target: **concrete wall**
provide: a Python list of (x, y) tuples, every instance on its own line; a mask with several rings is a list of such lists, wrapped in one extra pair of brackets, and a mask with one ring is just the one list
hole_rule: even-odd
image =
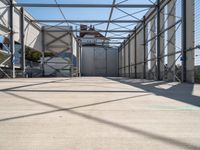
[(104, 47), (92, 46), (84, 46), (82, 47), (81, 62), (81, 74), (84, 76), (118, 76), (118, 50), (113, 48)]

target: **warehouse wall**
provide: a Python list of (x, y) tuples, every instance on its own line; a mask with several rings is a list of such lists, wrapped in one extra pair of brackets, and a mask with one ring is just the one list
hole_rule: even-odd
[(84, 76), (118, 76), (118, 50), (114, 48), (105, 47), (93, 46), (84, 46), (82, 47), (81, 62), (81, 74)]
[[(186, 82), (194, 82), (194, 27), (194, 0), (189, 1), (181, 0), (160, 0), (159, 11), (157, 7), (153, 8), (148, 11), (144, 17), (142, 23), (137, 24), (134, 31), (121, 45), (119, 49), (119, 70), (120, 76), (156, 80), (160, 80)], [(185, 3), (186, 8), (183, 9), (183, 3)], [(185, 16), (183, 15), (185, 12)]]

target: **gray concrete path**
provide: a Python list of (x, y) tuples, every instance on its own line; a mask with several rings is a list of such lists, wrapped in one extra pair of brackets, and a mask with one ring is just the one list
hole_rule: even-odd
[(86, 78), (72, 78), (74, 79), (60, 78), (28, 79), (0, 79), (0, 150), (182, 150), (186, 149), (195, 150), (200, 150), (200, 85), (170, 83), (120, 78), (84, 77)]

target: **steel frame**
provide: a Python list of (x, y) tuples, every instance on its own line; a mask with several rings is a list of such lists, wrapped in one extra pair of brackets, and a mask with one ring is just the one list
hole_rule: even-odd
[[(163, 74), (161, 77), (161, 63), (163, 63), (165, 57), (173, 56), (177, 56), (171, 66), (168, 66), (168, 69), (164, 71), (166, 73), (170, 72), (172, 67), (175, 66), (176, 62), (181, 58), (182, 62), (182, 68), (181, 75), (182, 73), (182, 78), (178, 77), (177, 74), (173, 74), (178, 81), (183, 82), (194, 82), (192, 73), (188, 74), (189, 68), (191, 68), (194, 66), (188, 61), (190, 60), (192, 61), (193, 52), (192, 52), (190, 47), (194, 47), (194, 45), (192, 41), (192, 39), (188, 39), (188, 33), (191, 38), (193, 33), (191, 22), (192, 23), (193, 22), (192, 17), (192, 11), (190, 1), (182, 0), (183, 5), (182, 10), (182, 15), (179, 19), (177, 16), (174, 16), (178, 18), (175, 23), (171, 25), (166, 28), (163, 28), (164, 24), (162, 26), (161, 22), (161, 18), (160, 20), (161, 15), (167, 15), (163, 14), (162, 10), (168, 5), (171, 0), (166, 1), (158, 0), (157, 1), (156, 8), (150, 12), (149, 11), (148, 15), (143, 18), (143, 23), (139, 23), (139, 24), (130, 38), (127, 39), (126, 42), (129, 42), (133, 37), (136, 41), (137, 33), (142, 31), (140, 30), (147, 30), (144, 28), (148, 28), (147, 25), (150, 21), (156, 18), (157, 24), (156, 22), (156, 27), (155, 36), (150, 38), (151, 39), (146, 39), (146, 36), (150, 34), (145, 32), (143, 36), (144, 40), (144, 60), (140, 62), (126, 66), (122, 66), (118, 69), (121, 70), (125, 68), (134, 66), (135, 67), (139, 65), (143, 64), (143, 77), (148, 79), (148, 76), (146, 76), (146, 71), (147, 73), (146, 67), (147, 63), (151, 61), (155, 62), (155, 63), (151, 69), (156, 69), (154, 73), (157, 80), (164, 80)], [(182, 48), (178, 51), (172, 52), (174, 53), (163, 54), (163, 48), (165, 49), (167, 45), (168, 44), (176, 44), (171, 41), (171, 39), (178, 33), (176, 33), (180, 26), (181, 24), (182, 26)], [(146, 47), (150, 41), (155, 41), (156, 47), (156, 54), (155, 58), (148, 59), (146, 55)], [(160, 37), (168, 31), (172, 29), (172, 27), (176, 29), (174, 33), (171, 38), (166, 40), (167, 44), (162, 47)], [(173, 14), (167, 14), (168, 16), (175, 15)], [(179, 49), (176, 45), (173, 46), (177, 49)], [(135, 75), (135, 77), (138, 73), (136, 70)], [(150, 53), (152, 50), (152, 48), (150, 48)], [(133, 51), (136, 53), (137, 49)], [(172, 11), (171, 9), (169, 13)], [(187, 17), (190, 16), (191, 18)], [(189, 15), (188, 13), (189, 10)]]
[(139, 23), (143, 21), (141, 20), (31, 20), (31, 22), (46, 23), (63, 23), (67, 22), (72, 23)]
[[(60, 32), (60, 35), (58, 36), (53, 35), (51, 31), (51, 29), (47, 29), (43, 28), (43, 44), (44, 42), (43, 49), (43, 76), (50, 76), (54, 74), (55, 73), (59, 73), (64, 76), (66, 76), (59, 71), (63, 69), (66, 67), (70, 66), (70, 72), (71, 72), (69, 76), (72, 77), (73, 77), (73, 51), (71, 46), (69, 47), (69, 45), (73, 44), (64, 41), (63, 38), (69, 35), (71, 37), (70, 40), (72, 42), (72, 36), (70, 31), (66, 32)], [(63, 66), (61, 69), (58, 69), (52, 66), (51, 64), (61, 64), (57, 62), (48, 62), (50, 61), (55, 57), (59, 57), (63, 59), (63, 61), (69, 62), (67, 61), (70, 61), (60, 56), (65, 52), (71, 54), (70, 63), (60, 63), (64, 65)], [(62, 48), (62, 50), (56, 54), (56, 56), (51, 57), (47, 59), (44, 59), (44, 54), (46, 51), (47, 48), (49, 52), (50, 51), (55, 52), (55, 50), (53, 50), (58, 48)], [(50, 74), (46, 75), (45, 70), (45, 65), (53, 69), (54, 71)], [(55, 42), (60, 42), (63, 44), (61, 45), (54, 45)], [(53, 39), (47, 42), (47, 36), (51, 37)], [(69, 51), (69, 48), (71, 49), (71, 51)]]
[(149, 4), (44, 4), (28, 3), (17, 3), (13, 5), (16, 7), (54, 7), (58, 8), (56, 7), (69, 8), (110, 8), (114, 7), (121, 8), (150, 8), (155, 7), (155, 5)]
[[(186, 0), (182, 0), (183, 4), (182, 9), (182, 15), (181, 19), (171, 26), (165, 29), (161, 29), (160, 19), (161, 11), (171, 0), (159, 0), (155, 3), (149, 4), (130, 4), (116, 3), (116, 0), (113, 0), (113, 4), (53, 4), (19, 3), (13, 3), (13, 0), (9, 0), (9, 4), (7, 4), (9, 12), (9, 28), (6, 28), (4, 25), (0, 24), (0, 29), (6, 30), (9, 32), (10, 44), (11, 60), (12, 78), (15, 78), (15, 55), (13, 22), (13, 18), (14, 8), (19, 7), (21, 8), (21, 17), (20, 21), (21, 25), (20, 34), (20, 39), (22, 46), (22, 50), (23, 56), (21, 61), (22, 65), (23, 75), (26, 72), (25, 67), (25, 56), (24, 33), (24, 19), (25, 19), (23, 7), (41, 7), (58, 8), (61, 10), (60, 8), (111, 8), (108, 20), (67, 20), (64, 16), (64, 20), (30, 20), (30, 22), (35, 23), (66, 23), (70, 24), (81, 23), (99, 23), (96, 25), (107, 23), (106, 30), (96, 30), (100, 32), (104, 32), (107, 38), (111, 40), (116, 39), (120, 41), (116, 42), (110, 42), (113, 44), (121, 44), (121, 50), (123, 46), (124, 52), (124, 66), (118, 68), (120, 70), (124, 69), (124, 74), (126, 77), (126, 67), (128, 67), (129, 78), (131, 75), (131, 71), (130, 67), (134, 66), (135, 70), (135, 78), (137, 78), (137, 64), (143, 64), (143, 77), (146, 78), (146, 74), (147, 72), (146, 68), (149, 61), (156, 61), (155, 65), (151, 68), (156, 67), (157, 80), (160, 80), (164, 77), (161, 77), (161, 61), (163, 57), (172, 55), (178, 53), (176, 52), (172, 54), (163, 55), (161, 52), (161, 45), (160, 41), (161, 35), (175, 26), (180, 23), (182, 23), (182, 48), (181, 52), (182, 58), (182, 82), (187, 82), (187, 50), (188, 52), (187, 37), (188, 30), (187, 23), (189, 18), (187, 18), (187, 11)], [(143, 62), (137, 62), (137, 54), (138, 50), (137, 43), (137, 33), (142, 30), (144, 31), (143, 35), (144, 43), (143, 42), (144, 51)], [(121, 8), (148, 8), (149, 10), (147, 16), (139, 19), (132, 14), (130, 14)], [(157, 22), (156, 31), (156, 35), (150, 39), (147, 40), (146, 35), (147, 37), (146, 29), (148, 28), (147, 25), (152, 18), (152, 16), (156, 16)], [(156, 57), (152, 59), (147, 59), (147, 50), (146, 50), (148, 42), (153, 41), (151, 40), (155, 41), (157, 52)], [(130, 40), (135, 37), (135, 63), (130, 65)], [(112, 13), (116, 9), (122, 12), (127, 16), (130, 16), (134, 19), (128, 20), (122, 20), (123, 17), (121, 18), (112, 19)], [(134, 29), (130, 29), (125, 26), (120, 24), (124, 24), (126, 23), (137, 23), (137, 25)], [(128, 40), (128, 66), (126, 66), (126, 55), (125, 44)], [(118, 36), (114, 33), (131, 33), (131, 35), (127, 37)], [(117, 29), (109, 29), (110, 24), (114, 24), (119, 26), (119, 30)], [(58, 31), (56, 30), (50, 32), (66, 32), (66, 30), (62, 30)], [(114, 35), (113, 37), (107, 37), (108, 32)], [(80, 30), (71, 30), (68, 32), (80, 32)], [(43, 51), (45, 51), (47, 45), (43, 45)], [(59, 39), (63, 37), (60, 37), (55, 41), (60, 40), (61, 42), (65, 42)], [(52, 38), (56, 38), (52, 34), (51, 35)], [(122, 44), (121, 40), (126, 40)], [(94, 31), (84, 31), (87, 32), (96, 32)], [(170, 71), (171, 66), (167, 69)], [(45, 37), (43, 37), (43, 41), (45, 41)], [(42, 30), (43, 33), (46, 32)], [(118, 58), (120, 59), (120, 55)], [(119, 51), (120, 54), (120, 47)], [(44, 55), (43, 60), (44, 62)]]

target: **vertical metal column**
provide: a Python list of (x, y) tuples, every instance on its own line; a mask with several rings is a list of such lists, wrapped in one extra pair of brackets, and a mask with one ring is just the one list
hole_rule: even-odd
[(123, 42), (121, 45), (121, 76), (123, 76), (123, 54), (122, 56), (123, 52)]
[(137, 33), (136, 29), (137, 31), (136, 26), (134, 32), (135, 30), (135, 66), (134, 64), (135, 70), (135, 78), (137, 78)]
[(182, 43), (182, 70), (183, 68), (182, 75), (182, 80), (183, 82), (187, 82), (194, 83), (194, 72), (195, 68), (194, 65), (194, 50), (188, 50), (194, 47), (194, 9), (194, 0), (190, 0), (190, 1), (187, 0), (183, 0), (182, 17), (183, 29), (182, 34)]
[(146, 19), (144, 15), (143, 20), (143, 36), (144, 46), (143, 44), (144, 48), (144, 60), (143, 58), (144, 63), (143, 66), (144, 64), (143, 69), (143, 78), (146, 79)]
[(71, 77), (73, 77), (74, 68), (73, 61), (73, 45), (72, 47), (73, 43), (73, 36), (71, 32), (70, 37), (71, 35), (71, 40), (70, 44), (71, 48)]
[[(176, 28), (175, 26), (173, 27), (169, 30), (168, 29), (167, 35), (167, 39), (169, 42), (167, 48), (167, 52), (168, 50), (167, 54), (169, 55), (168, 57), (168, 69), (170, 66), (170, 70), (167, 73), (167, 77), (168, 81), (175, 81), (175, 66), (177, 66), (173, 63), (175, 63), (175, 56), (177, 55), (170, 55), (171, 54), (175, 54), (175, 46), (174, 46), (176, 43), (176, 36), (173, 34), (176, 32)], [(168, 5), (167, 8), (167, 10), (168, 16), (169, 14), (167, 26), (169, 27), (175, 24), (176, 22), (176, 14), (175, 16), (176, 10), (176, 0), (171, 0)]]
[(131, 76), (131, 61), (130, 48), (130, 34), (128, 37), (128, 65), (129, 75), (129, 79)]
[(160, 0), (157, 0), (157, 80), (158, 80), (162, 79), (160, 77)]
[(82, 46), (81, 48), (82, 44), (80, 40), (79, 41), (79, 46), (80, 56), (79, 60), (80, 58), (79, 62), (80, 60), (80, 78), (82, 75)]
[(120, 65), (119, 67), (120, 61), (119, 63), (120, 57), (119, 59), (120, 55), (119, 52), (120, 52), (120, 48), (118, 48), (118, 76), (120, 76)]
[(150, 48), (151, 46), (150, 51), (151, 56), (150, 54), (150, 61), (151, 59), (150, 64), (150, 69), (151, 67), (150, 72), (150, 79), (156, 80), (157, 79), (156, 74), (156, 60), (157, 62), (156, 57), (156, 37), (155, 39), (156, 35), (156, 23), (155, 23), (156, 21), (155, 16), (150, 22), (150, 27), (151, 25), (150, 29), (151, 33), (150, 34), (150, 39), (152, 39), (150, 42)]
[(77, 65), (77, 77), (79, 77), (80, 71), (80, 60), (79, 62), (80, 57), (79, 50), (79, 44), (77, 39), (76, 44), (76, 49), (77, 57), (76, 61)]
[(166, 79), (166, 76), (164, 72), (165, 72), (165, 57), (164, 59), (165, 52), (165, 48), (166, 50), (165, 45), (165, 33), (163, 33), (163, 32), (165, 28), (165, 14), (164, 16), (165, 12), (165, 9), (163, 8), (161, 9), (160, 10), (160, 30), (159, 28), (161, 34), (159, 34), (160, 46), (160, 80)]
[(9, 39), (10, 37), (9, 42), (9, 46), (11, 54), (11, 64), (12, 74), (12, 78), (15, 78), (16, 77), (15, 70), (15, 49), (14, 36), (14, 32), (13, 17), (14, 13), (13, 0), (10, 0), (9, 16), (9, 22), (10, 32), (9, 37), (10, 35)]
[(126, 57), (125, 44), (125, 40), (123, 43), (124, 55), (124, 75), (122, 76), (126, 77)]
[(42, 75), (44, 78), (45, 74), (45, 59), (44, 55), (46, 47), (45, 40), (45, 29), (46, 28), (42, 27)]
[(107, 53), (108, 49), (107, 48), (105, 49), (106, 53), (105, 56), (106, 54), (106, 76), (108, 76), (108, 60), (107, 60), (108, 58), (107, 54), (108, 55)]
[(25, 37), (24, 32), (24, 11), (23, 6), (20, 10), (20, 39), (21, 43), (20, 41), (21, 45), (21, 54), (22, 52), (21, 61), (23, 77), (27, 76), (26, 75), (26, 68), (25, 55), (26, 51), (25, 53), (25, 48), (24, 35)]
[(186, 23), (186, 10), (187, 12), (186, 7), (186, 0), (182, 0), (182, 82), (186, 82), (186, 77), (187, 79), (186, 75), (187, 74), (186, 71), (187, 73), (186, 65), (186, 50), (187, 46), (186, 41), (187, 43), (187, 38)]

